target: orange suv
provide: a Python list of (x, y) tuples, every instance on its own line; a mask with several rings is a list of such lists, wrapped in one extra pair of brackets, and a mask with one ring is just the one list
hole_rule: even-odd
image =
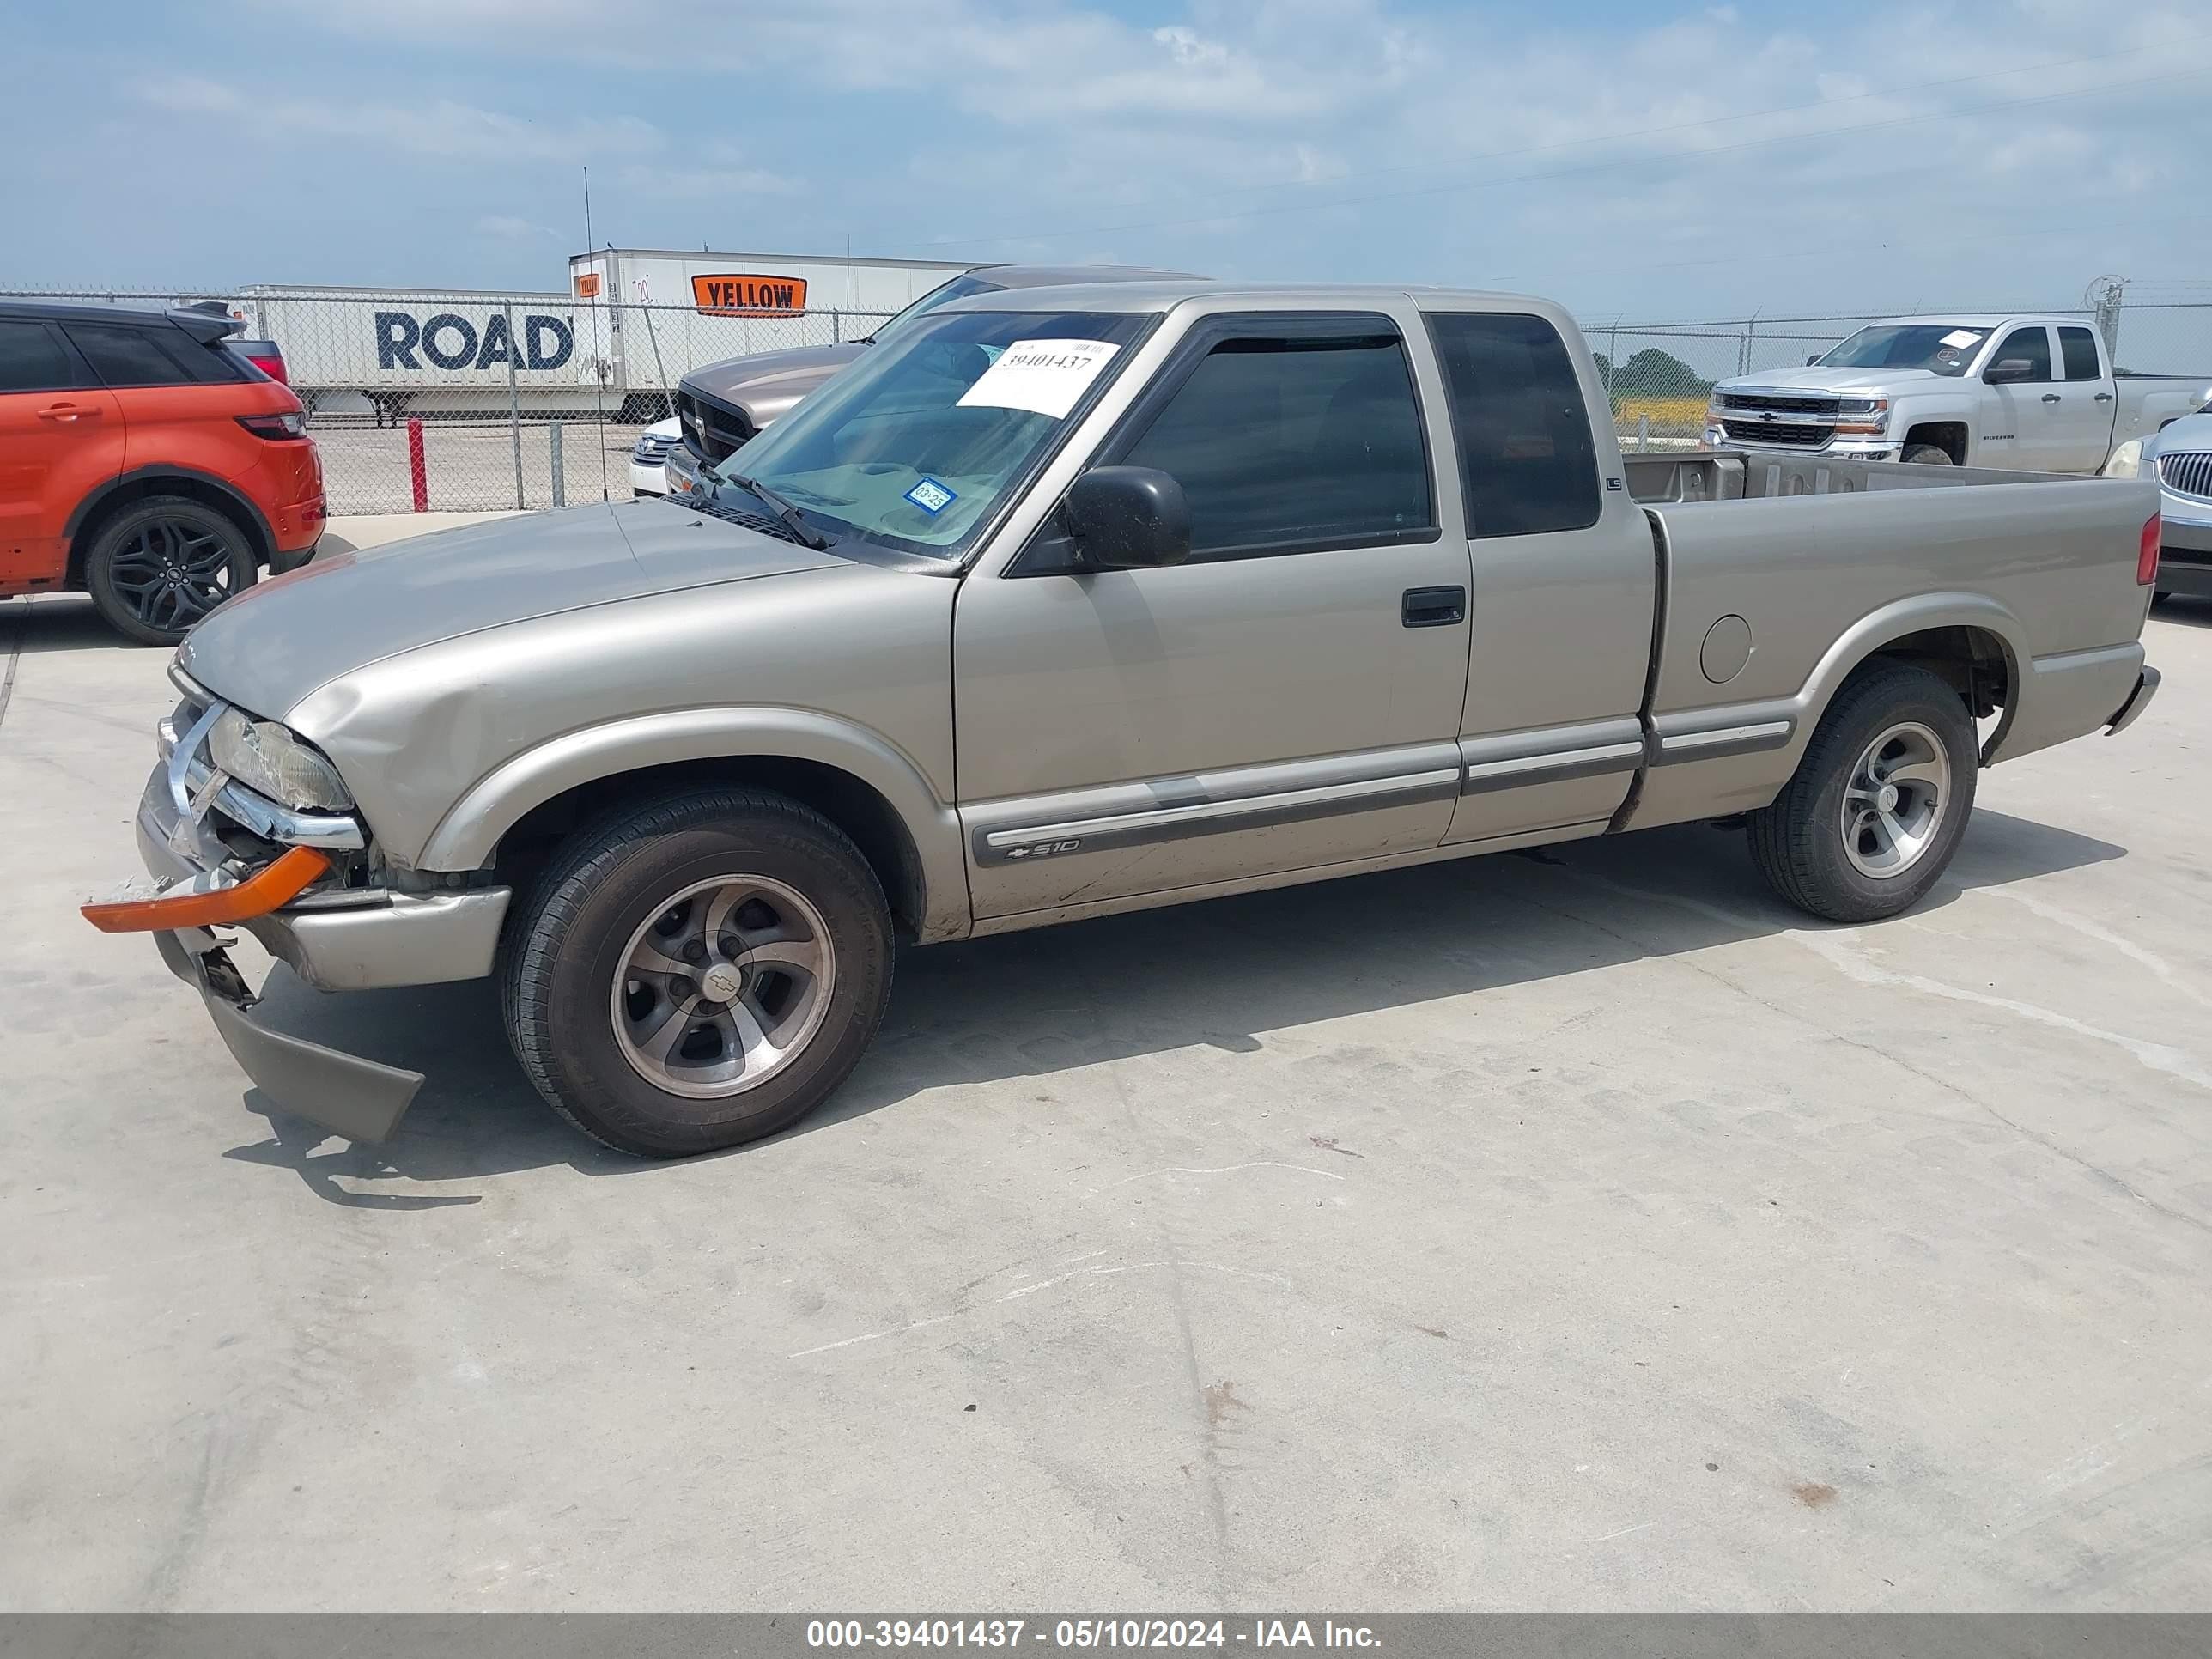
[(241, 325), (209, 311), (134, 312), (117, 307), (0, 301), (0, 599), (43, 592), (88, 591), (102, 617), (131, 640), (172, 645), (218, 604), (252, 584), (263, 566), (278, 573), (307, 562), (324, 526), (325, 507), (319, 459), (297, 397), (229, 341)]

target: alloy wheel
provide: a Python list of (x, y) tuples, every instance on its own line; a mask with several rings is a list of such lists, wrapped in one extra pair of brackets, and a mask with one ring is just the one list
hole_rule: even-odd
[(1928, 852), (1942, 826), (1950, 795), (1951, 768), (1948, 752), (1935, 730), (1917, 721), (1905, 721), (1888, 726), (1861, 753), (1846, 785), (1840, 810), (1845, 856), (1858, 872), (1874, 879), (1888, 879), (1904, 874)]
[(234, 549), (213, 529), (179, 520), (154, 519), (139, 527), (112, 556), (109, 584), (135, 617), (150, 629), (168, 631), (187, 629), (233, 595)]
[(617, 1045), (632, 1067), (656, 1087), (691, 1098), (722, 1098), (756, 1089), (793, 1063), (820, 1028), (834, 991), (837, 963), (828, 927), (817, 908), (793, 888), (764, 876), (729, 875), (693, 884), (663, 902), (638, 927), (625, 948), (611, 989), (610, 1010)]

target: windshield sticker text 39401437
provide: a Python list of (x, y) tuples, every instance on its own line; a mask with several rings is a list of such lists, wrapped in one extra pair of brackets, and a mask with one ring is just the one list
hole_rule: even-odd
[(1057, 419), (1066, 417), (1084, 392), (1121, 349), (1113, 343), (1077, 339), (1027, 339), (1012, 342), (957, 400), (963, 407), (994, 407), (1030, 411)]

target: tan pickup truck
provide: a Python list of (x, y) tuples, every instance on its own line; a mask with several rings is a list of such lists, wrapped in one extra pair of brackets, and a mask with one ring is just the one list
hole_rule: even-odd
[(152, 932), (270, 1098), (343, 1134), (392, 1133), (421, 1079), (270, 1030), (213, 928), (240, 925), (310, 983), (331, 991), (498, 975), (515, 1054), (550, 1104), (610, 1145), (661, 1157), (732, 1145), (792, 1124), (858, 1064), (886, 1006), (896, 947), (1698, 818), (1745, 818), (1753, 858), (1781, 895), (1816, 916), (1863, 922), (1913, 904), (1940, 876), (1968, 827), (1978, 768), (2136, 719), (2157, 687), (2139, 642), (2159, 544), (2156, 483), (1723, 453), (1622, 461), (1589, 355), (1557, 306), (1499, 294), (1176, 283), (1035, 289), (959, 300), (914, 323), (702, 478), (691, 495), (517, 518), (327, 561), (256, 587), (202, 623), (178, 654), (180, 695), (138, 814), (140, 849), (161, 890), (87, 908), (97, 926)]

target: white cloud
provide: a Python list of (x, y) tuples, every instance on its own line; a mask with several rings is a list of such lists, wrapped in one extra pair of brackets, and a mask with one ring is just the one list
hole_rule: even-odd
[(551, 228), (520, 216), (503, 214), (489, 214), (480, 216), (476, 222), (475, 229), (481, 235), (509, 241), (524, 241), (543, 237), (558, 237), (559, 233)]
[(445, 99), (416, 105), (352, 100), (337, 95), (311, 99), (255, 94), (250, 98), (228, 84), (186, 74), (143, 77), (130, 88), (138, 102), (164, 112), (251, 129), (253, 132), (314, 136), (373, 143), (385, 149), (456, 160), (589, 161), (601, 157), (650, 155), (665, 147), (665, 135), (652, 124), (630, 116), (544, 122)]
[[(823, 236), (857, 233), (869, 252), (1052, 258), (1109, 246), (1121, 258), (1241, 273), (1501, 281), (1638, 307), (1775, 308), (1777, 293), (1885, 307), (1902, 298), (2073, 294), (2088, 273), (2148, 257), (2201, 268), (2207, 233), (2155, 210), (2212, 62), (2202, 21), (2176, 0), (2112, 9), (2077, 0), (1877, 0), (1850, 12), (1717, 4), (1594, 23), (1571, 6), (1429, 8), (1407, 0), (1160, 0), (1135, 24), (1091, 0), (822, 0), (775, 8), (744, 0), (659, 0), (650, 31), (611, 27), (596, 0), (362, 0), (312, 13), (318, 25), (386, 42), (435, 29), (526, 70), (530, 54), (592, 66), (596, 107), (654, 114), (544, 122), (455, 104), (276, 106), (289, 129), (434, 154), (616, 161), (609, 178), (640, 198), (689, 208), (730, 197), (778, 201), (784, 222)], [(805, 119), (763, 125), (758, 149), (719, 155), (685, 134), (742, 131), (763, 86), (803, 100)], [(210, 120), (250, 118), (226, 82), (176, 76), (157, 94), (172, 112)], [(2106, 225), (2134, 215), (2145, 231), (2035, 231), (2035, 226)]]
[(633, 165), (624, 168), (619, 177), (623, 187), (641, 195), (675, 199), (708, 201), (732, 197), (783, 196), (796, 193), (801, 187), (799, 181), (762, 169), (733, 166), (684, 167)]

